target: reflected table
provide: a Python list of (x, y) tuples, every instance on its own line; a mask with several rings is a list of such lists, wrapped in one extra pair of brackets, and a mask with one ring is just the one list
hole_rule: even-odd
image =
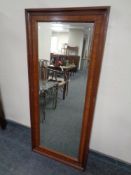
[(58, 86), (58, 82), (44, 81), (41, 80), (39, 83), (39, 92), (40, 108), (42, 109), (42, 113), (43, 113), (41, 121), (43, 122), (45, 119), (45, 110), (48, 109), (56, 109), (57, 103)]
[(74, 64), (70, 64), (66, 66), (58, 66), (50, 65), (47, 67), (55, 70), (60, 70), (65, 72), (69, 72), (74, 70), (75, 68), (76, 70), (76, 65)]

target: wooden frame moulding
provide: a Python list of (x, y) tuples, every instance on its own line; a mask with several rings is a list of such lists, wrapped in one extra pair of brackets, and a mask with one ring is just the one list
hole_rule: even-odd
[[(32, 147), (33, 151), (37, 152), (64, 163), (72, 166), (79, 169), (84, 170), (86, 166), (86, 161), (88, 156), (89, 144), (91, 134), (91, 130), (93, 121), (93, 117), (97, 92), (101, 66), (103, 54), (105, 40), (109, 15), (110, 7), (106, 6), (107, 7), (90, 7), (72, 8), (68, 8), (32, 9), (26, 9), (25, 12), (26, 19), (27, 39), (28, 63), (29, 86), (30, 102), (31, 127), (32, 137)], [(38, 74), (38, 22), (69, 22), (90, 23), (94, 23), (94, 31), (92, 43), (91, 54), (91, 59), (88, 74), (84, 109), (80, 142), (79, 150), (79, 154), (78, 158), (74, 158), (55, 151), (49, 149), (41, 146), (40, 143), (39, 107), (38, 103), (39, 95), (39, 90), (38, 83), (39, 85)]]

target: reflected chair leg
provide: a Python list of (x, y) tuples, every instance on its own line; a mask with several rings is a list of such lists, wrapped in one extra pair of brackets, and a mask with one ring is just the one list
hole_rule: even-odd
[(66, 88), (66, 84), (64, 84), (63, 93), (63, 101), (65, 98)]
[(43, 111), (42, 124), (45, 120), (45, 112), (46, 100), (45, 101), (46, 97), (45, 92), (43, 95)]
[(55, 106), (54, 97), (54, 90), (55, 92), (54, 86), (51, 90), (51, 95), (52, 105), (52, 109), (56, 108), (53, 106)]
[(42, 115), (40, 115), (40, 122), (43, 123), (43, 119), (44, 111), (43, 107), (44, 105), (43, 98), (43, 94), (40, 94), (40, 108), (42, 112)]
[(55, 108), (56, 110), (57, 102), (58, 90), (58, 84), (55, 88)]
[(68, 93), (68, 85), (69, 85), (67, 81), (66, 86), (66, 97)]
[(53, 95), (52, 93), (53, 97), (53, 107), (52, 105), (53, 109), (56, 109), (57, 104), (57, 100), (58, 90), (58, 86), (55, 86), (53, 89)]
[(55, 99), (54, 95), (55, 97), (55, 88), (53, 88), (55, 87), (51, 88), (50, 92), (51, 94), (50, 95), (52, 103), (52, 109), (56, 108), (54, 107), (55, 105), (54, 97)]
[(66, 97), (68, 93), (68, 91), (69, 79), (71, 75), (70, 72), (71, 74), (70, 70), (68, 73), (67, 71), (67, 75), (66, 86)]

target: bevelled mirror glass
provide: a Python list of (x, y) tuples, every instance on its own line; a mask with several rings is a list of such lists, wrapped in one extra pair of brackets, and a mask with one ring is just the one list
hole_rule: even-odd
[(87, 80), (88, 76), (88, 71), (90, 60), (90, 50), (92, 41), (93, 31), (93, 23), (78, 23), (46, 22), (38, 22), (38, 51), (39, 73), (39, 89), (40, 111), (40, 145), (64, 154), (77, 158), (79, 153), (80, 140), (81, 134), (82, 122), (85, 99), (86, 87)]
[(89, 148), (89, 144), (91, 133), (92, 124), (98, 85), (105, 39), (109, 13), (109, 7), (89, 7), (83, 8), (33, 9), (29, 9), (25, 10), (26, 14), (27, 39), (28, 57), (29, 84), (30, 100), (31, 127), (32, 135), (32, 149), (36, 152), (82, 170), (86, 167), (86, 162)]

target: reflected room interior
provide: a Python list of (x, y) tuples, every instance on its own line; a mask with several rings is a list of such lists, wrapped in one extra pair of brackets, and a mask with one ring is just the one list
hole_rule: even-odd
[(38, 22), (38, 51), (39, 79), (39, 92), (40, 126), (40, 145), (49, 149), (77, 158), (79, 153), (79, 148), (81, 133), (83, 114), (85, 99), (86, 86), (88, 73), (88, 69), (90, 61), (90, 54), (93, 32), (93, 23), (71, 23), (49, 22)]

